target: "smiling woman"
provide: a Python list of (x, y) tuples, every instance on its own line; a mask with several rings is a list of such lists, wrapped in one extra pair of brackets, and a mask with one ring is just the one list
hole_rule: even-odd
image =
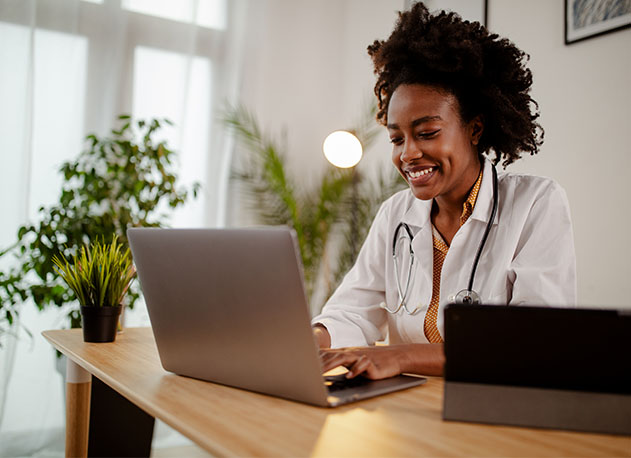
[[(489, 33), (480, 23), (464, 21), (455, 12), (431, 14), (422, 3), (416, 3), (411, 10), (402, 13), (388, 41), (376, 41), (368, 48), (378, 78), (374, 89), (379, 102), (377, 120), (387, 127), (392, 146), (392, 162), (409, 185), (409, 190), (398, 192), (382, 205), (354, 267), (314, 321), (314, 333), (322, 350), (324, 371), (342, 365), (349, 369), (348, 378), (363, 374), (375, 380), (404, 372), (439, 376), (443, 369), (443, 308), (451, 302), (573, 306), (576, 302), (575, 256), (569, 209), (564, 190), (549, 178), (495, 172), (495, 165), (502, 161), (505, 166), (519, 159), (522, 152), (537, 153), (542, 142), (542, 131), (529, 93), (533, 77), (525, 65), (526, 55), (509, 41)], [(373, 347), (375, 342), (388, 338), (390, 346)]]

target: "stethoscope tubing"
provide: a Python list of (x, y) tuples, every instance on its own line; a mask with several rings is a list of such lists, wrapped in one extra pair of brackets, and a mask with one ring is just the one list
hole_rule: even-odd
[[(413, 315), (417, 314), (420, 310), (419, 306), (413, 310), (409, 310), (407, 306), (407, 296), (410, 290), (409, 288), (412, 277), (414, 273), (415, 263), (415, 256), (412, 244), (413, 235), (408, 225), (402, 222), (400, 222), (395, 231), (393, 239), (392, 256), (394, 265), (397, 289), (400, 301), (398, 307), (393, 311), (387, 308), (383, 302), (382, 308), (391, 313), (398, 313), (403, 308), (408, 314)], [(410, 258), (410, 262), (405, 289), (406, 290), (402, 290), (399, 280), (399, 275), (398, 265), (396, 261), (396, 245), (399, 239), (398, 234), (402, 227), (407, 233), (403, 235), (408, 238), (409, 242)]]
[(493, 205), (491, 214), (486, 226), (485, 231), (479, 245), (472, 268), (468, 285), (468, 290), (473, 292), (473, 286), (475, 275), (481, 255), (485, 245), (497, 213), (499, 196), (497, 172), (495, 167), (492, 163), (493, 187)]

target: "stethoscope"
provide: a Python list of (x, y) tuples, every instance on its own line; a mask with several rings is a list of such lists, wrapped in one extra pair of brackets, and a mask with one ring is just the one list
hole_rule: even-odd
[[(383, 301), (380, 306), (390, 313), (395, 314), (402, 310), (411, 315), (415, 315), (422, 309), (418, 306), (411, 310), (407, 304), (411, 281), (416, 267), (415, 256), (412, 246), (413, 235), (411, 230), (405, 222), (400, 222), (395, 230), (393, 239), (392, 252), (399, 301), (398, 305), (394, 310), (389, 308)], [(485, 245), (498, 209), (498, 181), (496, 168), (492, 164), (493, 192), (493, 204), (491, 214), (488, 220), (485, 231), (479, 245), (473, 264), (467, 288), (462, 290), (455, 295), (453, 299), (453, 303), (468, 304), (480, 304), (480, 296), (473, 288), (475, 276), (480, 257)], [(401, 241), (407, 241), (410, 256), (409, 267), (404, 289), (400, 281), (399, 263), (397, 261), (397, 247)]]

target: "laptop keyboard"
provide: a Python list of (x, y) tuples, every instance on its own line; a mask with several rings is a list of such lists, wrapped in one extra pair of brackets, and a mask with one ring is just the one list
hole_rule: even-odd
[(339, 375), (325, 376), (325, 384), (330, 392), (333, 392), (345, 389), (354, 388), (364, 386), (372, 382), (372, 380), (362, 376), (358, 376), (354, 378), (347, 379), (344, 373)]

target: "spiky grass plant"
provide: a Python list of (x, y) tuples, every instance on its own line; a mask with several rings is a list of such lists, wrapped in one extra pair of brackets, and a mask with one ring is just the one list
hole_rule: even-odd
[(66, 283), (73, 292), (81, 305), (99, 307), (120, 305), (128, 289), (136, 274), (129, 248), (124, 249), (115, 235), (111, 243), (106, 243), (102, 240), (92, 243), (89, 247), (84, 244), (78, 255), (74, 255), (71, 262), (63, 255), (53, 257), (55, 271)]

